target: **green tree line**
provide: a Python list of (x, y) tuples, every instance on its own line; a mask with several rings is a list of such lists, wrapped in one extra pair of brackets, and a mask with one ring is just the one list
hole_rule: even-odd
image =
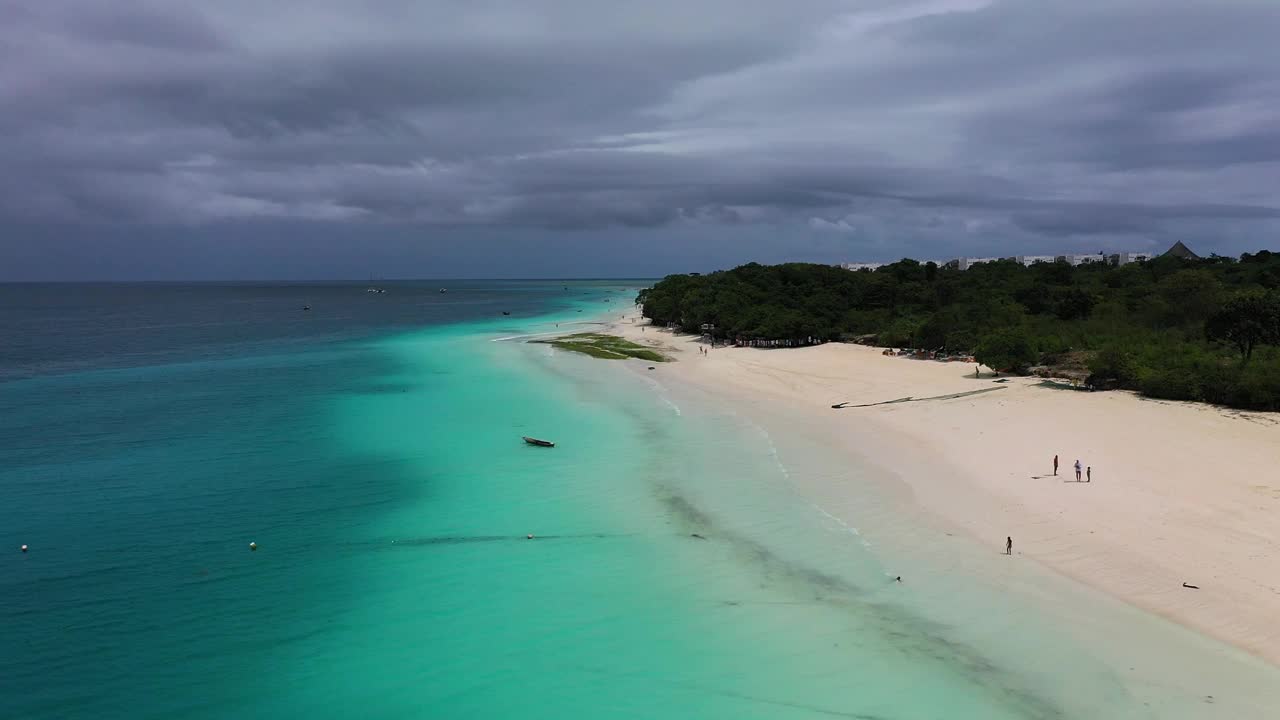
[(1263, 251), (1236, 259), (1215, 256), (1196, 260), (1167, 256), (1128, 265), (1047, 263), (1024, 266), (1011, 260), (979, 264), (962, 271), (907, 259), (872, 270), (850, 271), (834, 266), (800, 263), (766, 266), (754, 263), (705, 275), (670, 275), (637, 296), (645, 317), (660, 325), (673, 325), (684, 332), (699, 332), (709, 324), (721, 339), (857, 341), (887, 347), (909, 347), (969, 354), (996, 370), (1020, 372), (1033, 365), (1087, 367), (1090, 385), (1134, 389), (1149, 397), (1212, 402), (1242, 408), (1280, 411), (1280, 254)]

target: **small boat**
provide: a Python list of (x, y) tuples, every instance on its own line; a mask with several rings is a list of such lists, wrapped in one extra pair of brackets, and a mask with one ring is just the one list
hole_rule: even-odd
[(309, 311), (311, 310), (311, 306), (309, 305), (304, 305), (302, 309), (304, 311)]
[(509, 316), (511, 313), (508, 311), (504, 311), (501, 313), (505, 316)]
[(447, 289), (443, 288), (439, 288), (439, 293), (443, 294), (447, 292)]
[(554, 442), (524, 436), (523, 439), (525, 443), (536, 446), (545, 447), (556, 447)]

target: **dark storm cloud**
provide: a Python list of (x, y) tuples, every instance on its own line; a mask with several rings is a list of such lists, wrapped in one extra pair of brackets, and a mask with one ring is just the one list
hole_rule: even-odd
[(889, 255), (951, 245), (958, 251), (997, 240), (1027, 248), (1073, 236), (1117, 243), (1162, 242), (1217, 220), (1261, 238), (1280, 229), (1280, 3), (1263, 0), (880, 1), (668, 0), (624, 4), (582, 0), (389, 0), (371, 3), (230, 0), (216, 3), (68, 0), (0, 2), (0, 227), (46, 223), (200, 225), (258, 220), (511, 229), (673, 228), (688, 238), (768, 225), (780, 236), (841, 236), (849, 251)]

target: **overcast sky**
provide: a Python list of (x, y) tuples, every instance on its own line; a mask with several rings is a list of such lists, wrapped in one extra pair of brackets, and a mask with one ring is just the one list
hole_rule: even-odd
[(216, 0), (0, 0), (0, 279), (642, 276), (791, 259), (829, 262), (1114, 249), (1161, 250), (1179, 238), (1201, 253), (1280, 248), (1280, 0), (436, 0)]

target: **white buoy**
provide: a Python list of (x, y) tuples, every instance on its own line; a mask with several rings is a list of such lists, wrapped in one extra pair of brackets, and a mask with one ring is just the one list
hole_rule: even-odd
[(249, 545), (249, 549), (252, 551), (256, 551), (257, 547), (256, 542), (250, 542)]
[(28, 552), (28, 545), (24, 544), (20, 547), (21, 552), (25, 553)]

